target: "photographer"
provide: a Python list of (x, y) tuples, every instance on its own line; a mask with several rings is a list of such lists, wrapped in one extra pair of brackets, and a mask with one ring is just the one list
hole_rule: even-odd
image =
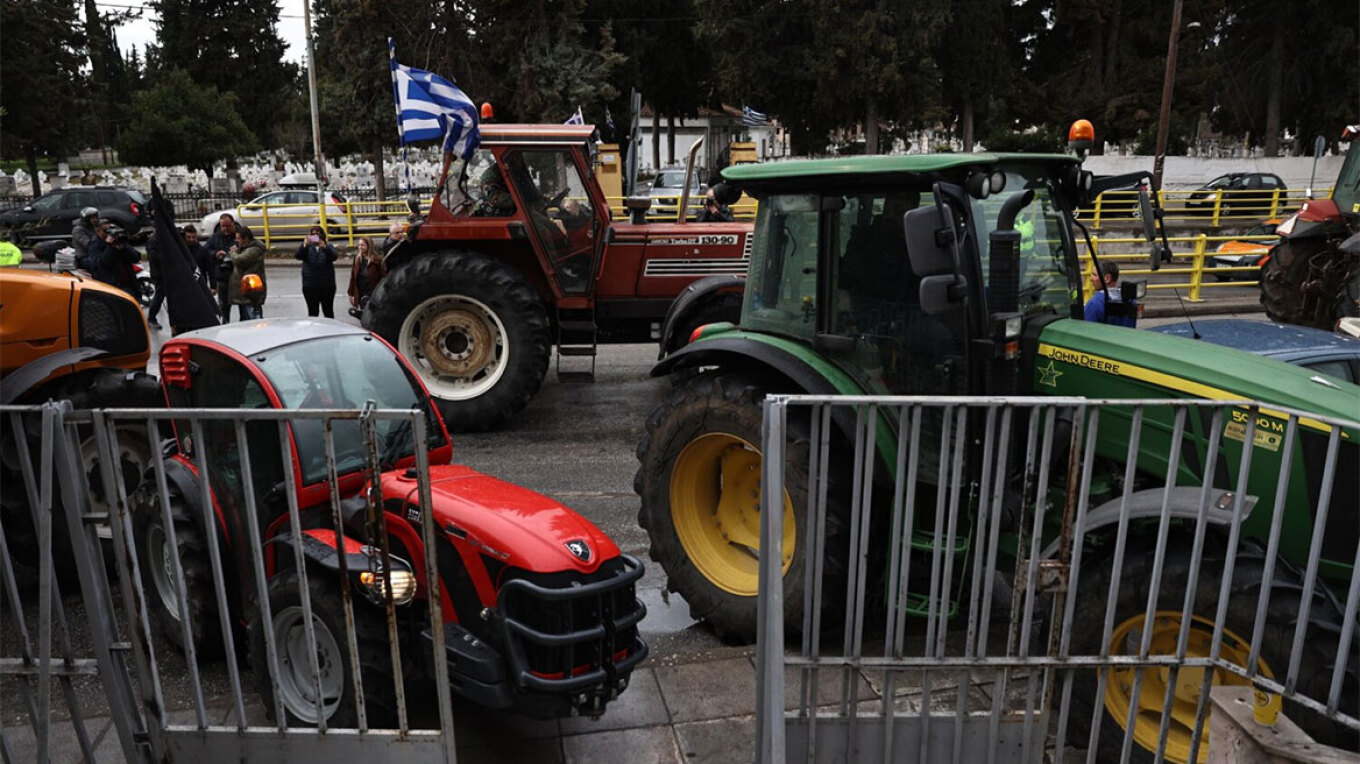
[(94, 278), (127, 291), (135, 299), (139, 298), (139, 289), (132, 265), (140, 261), (142, 255), (128, 243), (126, 233), (106, 220), (100, 220), (95, 236), (90, 242), (84, 263)]
[(324, 231), (318, 226), (314, 226), (310, 229), (308, 237), (299, 245), (294, 258), (302, 262), (301, 273), (302, 293), (307, 306), (308, 316), (316, 317), (319, 312), (327, 318), (334, 318), (333, 303), (337, 288), (334, 264), (338, 256), (332, 245), (326, 241)]
[(709, 189), (706, 195), (704, 206), (698, 214), (696, 222), (734, 222), (734, 215), (727, 206), (719, 204), (715, 198), (713, 189)]

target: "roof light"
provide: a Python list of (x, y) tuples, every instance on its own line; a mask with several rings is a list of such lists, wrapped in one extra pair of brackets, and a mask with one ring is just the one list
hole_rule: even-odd
[(480, 116), (483, 121), (490, 121), (494, 120), (494, 108), (490, 102), (484, 102), (480, 108)]
[(1074, 121), (1069, 129), (1068, 142), (1069, 147), (1078, 151), (1091, 149), (1094, 144), (1094, 128), (1091, 122), (1085, 119), (1079, 119)]

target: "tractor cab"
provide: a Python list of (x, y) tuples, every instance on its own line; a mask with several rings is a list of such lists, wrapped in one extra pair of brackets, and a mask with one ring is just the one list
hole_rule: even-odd
[(481, 128), (483, 143), (468, 161), (460, 176), (446, 168), (430, 211), (418, 228), (418, 238), (482, 241), (487, 249), (512, 257), (525, 258), (524, 241), (530, 242), (536, 263), (518, 263), (549, 281), (539, 285), (560, 296), (589, 294), (598, 260), (601, 231), (608, 225), (611, 212), (596, 183), (591, 182), (590, 126), (488, 125)]
[[(170, 409), (361, 409), (371, 402), (376, 409), (424, 408), (428, 419), (429, 447), (433, 462), (447, 462), (451, 454), (448, 436), (434, 408), (428, 405), (419, 381), (390, 346), (364, 330), (335, 322), (300, 319), (276, 319), (224, 325), (180, 335), (165, 344), (160, 355), (161, 373)], [(174, 427), (180, 456), (197, 463), (201, 448), (209, 466), (209, 481), (225, 526), (239, 522), (248, 503), (243, 474), (248, 458), (255, 503), (263, 528), (284, 515), (285, 480), (294, 482), (300, 507), (306, 508), (330, 499), (327, 443), (320, 419), (289, 421), (286, 448), (281, 447), (279, 427), (271, 420), (252, 420), (241, 424), (229, 419), (202, 419), (196, 429), (180, 421)], [(337, 485), (343, 497), (357, 492), (367, 478), (365, 445), (356, 419), (338, 419), (331, 422)], [(383, 420), (376, 422), (380, 462), (385, 469), (410, 466), (413, 453), (410, 428), (407, 422)], [(239, 448), (236, 427), (244, 427), (246, 449)]]

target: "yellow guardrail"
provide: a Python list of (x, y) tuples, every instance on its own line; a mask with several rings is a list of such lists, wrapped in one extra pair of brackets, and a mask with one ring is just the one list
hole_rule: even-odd
[[(1307, 198), (1303, 191), (1272, 190), (1161, 190), (1158, 199), (1166, 221), (1173, 224), (1207, 225), (1213, 227), (1250, 223), (1272, 218), (1282, 218), (1295, 212)], [(1078, 220), (1098, 228), (1106, 223), (1135, 220), (1140, 216), (1137, 191), (1107, 191), (1098, 197), (1090, 208), (1082, 210)], [(1328, 198), (1331, 188), (1315, 189), (1314, 198)]]
[[(648, 222), (675, 222), (678, 218), (677, 206), (679, 197), (653, 197), (652, 206), (646, 214)], [(744, 194), (739, 201), (730, 207), (736, 221), (754, 221), (758, 208), (758, 201)], [(626, 196), (610, 196), (605, 198), (610, 207), (613, 219), (622, 221), (630, 218), (625, 205)], [(704, 195), (689, 198), (687, 206), (688, 218), (692, 221), (703, 207)]]
[[(1146, 263), (1148, 258), (1148, 244), (1141, 238), (1103, 238), (1092, 236), (1092, 244), (1098, 258), (1103, 261), (1120, 262), (1120, 277), (1130, 276), (1149, 277), (1148, 290), (1189, 290), (1182, 297), (1188, 302), (1201, 302), (1205, 301), (1204, 290), (1233, 287), (1253, 287), (1258, 284), (1259, 266), (1205, 267), (1206, 259), (1217, 255), (1218, 244), (1228, 241), (1257, 241), (1267, 248), (1279, 241), (1277, 236), (1248, 237), (1244, 236), (1211, 236), (1200, 234), (1192, 236), (1167, 238), (1173, 249), (1173, 263), (1163, 263), (1159, 270), (1153, 271), (1146, 267), (1125, 267), (1123, 263)], [(1094, 290), (1090, 280), (1093, 269), (1091, 256), (1084, 254), (1080, 257), (1083, 274), (1083, 301), (1089, 299)], [(1205, 281), (1206, 274), (1219, 274), (1233, 273), (1241, 275), (1239, 280)], [(1175, 250), (1176, 245), (1188, 245), (1188, 249)], [(1186, 262), (1188, 257), (1188, 266), (1177, 264), (1175, 260)], [(1163, 280), (1183, 276), (1184, 280)], [(1128, 251), (1109, 251), (1116, 247)]]
[[(325, 203), (316, 210), (308, 209), (299, 211), (296, 204), (273, 205), (263, 204), (243, 204), (238, 207), (244, 220), (264, 242), (266, 247), (272, 247), (277, 243), (297, 242), (303, 240), (312, 226), (320, 226), (332, 244), (354, 246), (358, 239), (367, 236), (381, 237), (386, 235), (392, 223), (406, 221), (410, 211), (405, 200), (358, 200), (339, 204)], [(431, 199), (421, 200), (422, 209), (428, 209)]]

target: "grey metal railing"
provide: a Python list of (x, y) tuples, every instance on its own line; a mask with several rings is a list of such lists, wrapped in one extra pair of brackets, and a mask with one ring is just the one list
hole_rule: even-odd
[[(767, 397), (763, 441), (757, 718), (757, 761), (934, 762), (1200, 760), (1205, 756), (1210, 687), (1225, 683), (1252, 687), (1264, 705), (1281, 696), (1285, 714), (1321, 742), (1353, 750), (1360, 739), (1360, 643), (1355, 630), (1360, 597), (1360, 506), (1354, 491), (1359, 423), (1240, 401), (1099, 400), (1052, 398), (795, 397)], [(783, 574), (785, 461), (808, 432), (808, 481), (794, 515), (804, 578)], [(1280, 475), (1265, 492), (1253, 465)], [(802, 602), (789, 609), (786, 589)]]
[[(393, 589), (393, 559), (380, 497), (372, 493), (367, 506), (369, 570), (347, 570), (349, 555), (337, 555), (335, 574), (305, 562), (310, 533), (334, 539), (342, 550), (356, 535), (341, 517), (341, 480), (359, 473), (375, 485), (381, 471), (378, 423), (391, 421), (411, 434), (416, 492), (422, 506), (431, 506), (426, 420), (421, 412), (374, 410), (130, 410), (70, 411), (67, 404), (0, 408), (18, 470), (4, 473), (9, 480), (22, 477), (22, 503), (10, 484), (0, 522), (0, 570), (17, 637), (0, 656), (0, 679), (16, 679), (0, 689), (0, 707), (15, 693), (34, 730), (33, 741), (12, 739), (0, 729), (0, 751), (7, 761), (47, 761), (51, 747), (50, 688), (53, 678), (61, 685), (82, 756), (95, 760), (85, 722), (93, 715), (110, 717), (126, 761), (253, 760), (256, 756), (288, 759), (456, 761), (447, 661), (433, 659), (433, 716), (411, 720)], [(366, 688), (354, 621), (360, 608), (368, 618), (381, 610), (393, 687), (380, 689), (394, 700), (396, 721), (389, 730), (370, 723), (372, 687)], [(336, 704), (356, 721), (345, 730), (327, 722), (335, 715), (319, 663), (314, 584), (338, 591), (344, 627), (331, 645), (352, 670)], [(117, 468), (120, 430), (137, 423), (153, 434), (167, 431), (172, 424), (195, 453), (155, 452), (149, 472), (134, 492)], [(295, 464), (288, 428), (310, 421), (324, 439), (328, 501), (303, 505), (291, 471)], [(271, 585), (293, 576), (305, 639), (281, 646), (271, 611)], [(37, 601), (15, 582), (24, 571), (13, 562), (7, 531), (23, 528), (25, 513), (37, 531)], [(433, 657), (446, 655), (439, 575), (422, 579), (421, 608), (428, 623)], [(276, 448), (288, 472), (278, 485), (258, 491), (252, 448)], [(216, 478), (239, 482), (241, 504), (232, 510), (248, 538), (224, 534), (223, 498), (208, 487)], [(284, 671), (293, 672), (293, 709), (308, 696), (315, 705), (314, 724), (301, 724), (286, 714)], [(70, 680), (93, 675), (103, 684), (102, 708), (82, 707)], [(180, 650), (156, 626), (156, 606), (177, 610)], [(349, 453), (341, 471), (334, 426), (354, 422), (363, 441), (361, 455), (349, 432), (341, 446)], [(435, 572), (435, 523), (422, 523), (423, 570)], [(81, 594), (61, 590), (57, 575), (63, 565), (75, 566)], [(79, 454), (93, 439), (99, 456), (91, 487)], [(361, 603), (355, 587), (365, 572), (378, 584), (374, 603)], [(149, 557), (147, 526), (156, 522), (164, 535), (161, 557)], [(88, 634), (94, 657), (72, 654), (72, 633)], [(192, 534), (208, 561), (184, 557), (185, 534)], [(65, 612), (73, 603), (86, 610), (86, 625), (71, 623)], [(105, 500), (107, 515), (90, 511), (92, 486)], [(307, 660), (305, 673), (292, 670), (283, 653)], [(205, 643), (220, 640), (222, 656), (206, 656)], [(36, 641), (26, 617), (38, 609)], [(243, 681), (247, 655), (255, 683)], [(197, 616), (215, 611), (210, 623), (194, 623)], [(206, 576), (185, 576), (189, 563)], [(157, 592), (156, 574), (170, 587)], [(108, 540), (101, 543), (99, 528), (109, 528)], [(54, 635), (61, 656), (52, 656)]]

